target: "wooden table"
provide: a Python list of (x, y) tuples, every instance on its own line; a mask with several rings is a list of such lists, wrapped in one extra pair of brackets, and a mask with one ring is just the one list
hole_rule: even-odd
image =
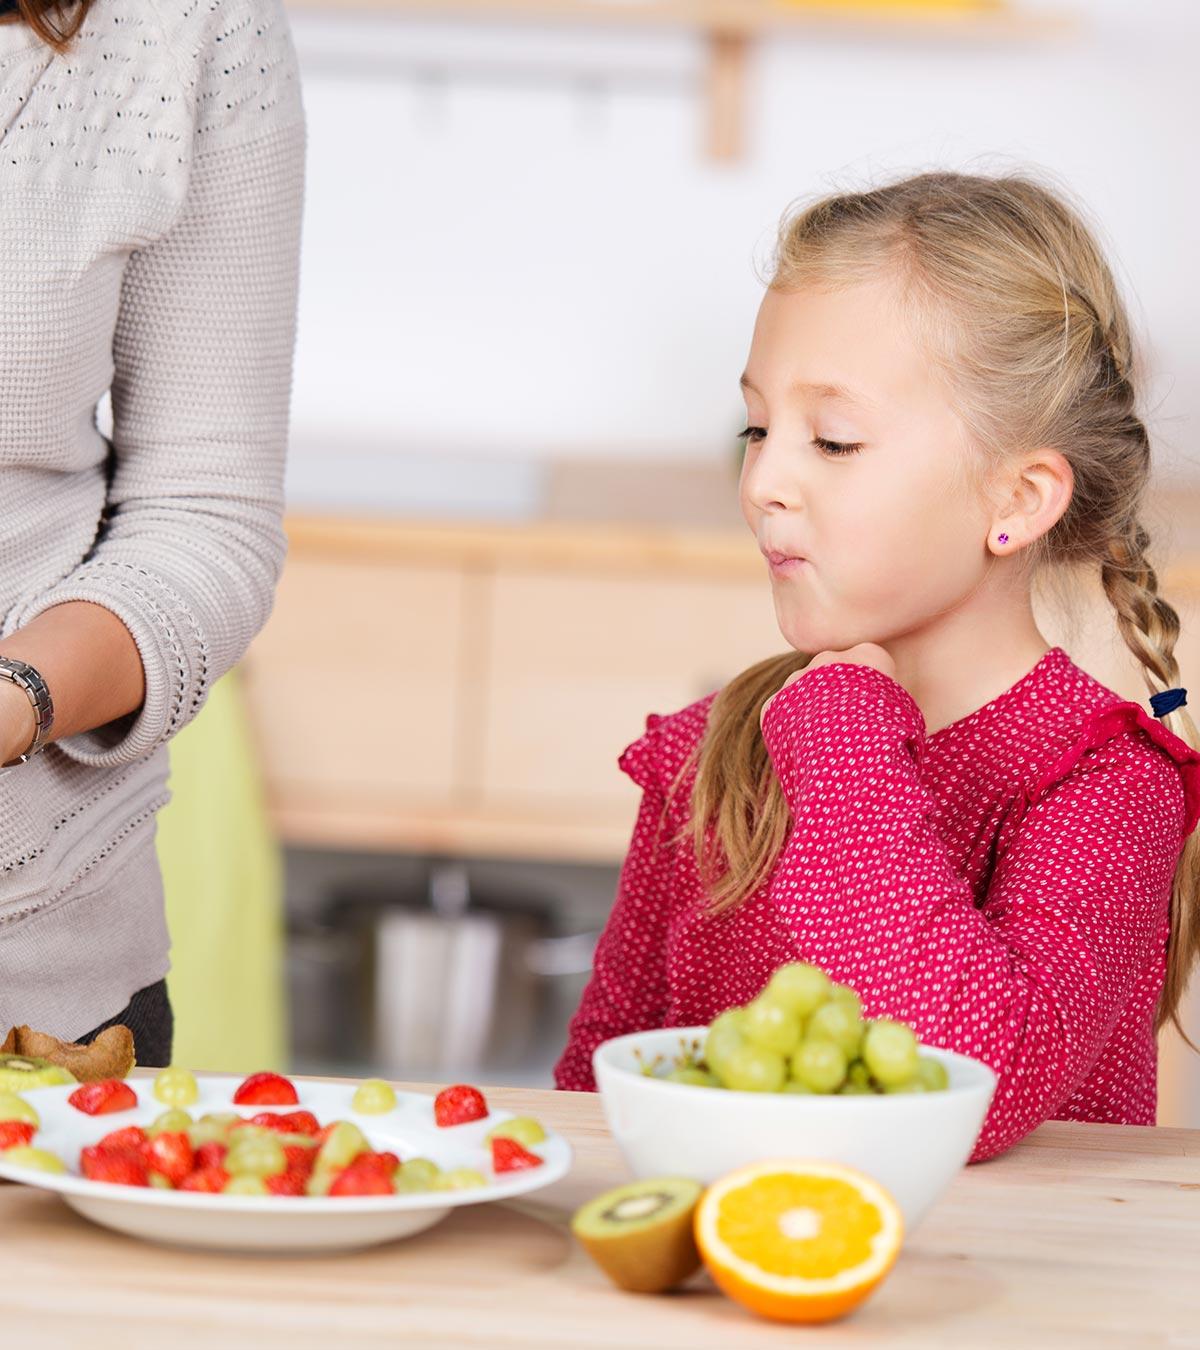
[(154, 1247), (93, 1227), (48, 1193), (0, 1184), (0, 1246), (4, 1259), (0, 1345), (15, 1347), (206, 1348), (345, 1346), (531, 1347), (714, 1348), (791, 1345), (1048, 1349), (1071, 1346), (1118, 1350), (1200, 1347), (1200, 1131), (1051, 1123), (1001, 1159), (965, 1170), (907, 1245), (892, 1275), (868, 1304), (843, 1323), (807, 1331), (759, 1321), (717, 1293), (702, 1275), (682, 1293), (658, 1297), (626, 1295), (613, 1288), (573, 1243), (561, 1222), (580, 1201), (628, 1177), (594, 1095), (497, 1088), (488, 1093), (496, 1105), (535, 1115), (567, 1136), (577, 1152), (572, 1175), (530, 1199), (549, 1209), (549, 1223), (498, 1203), (458, 1209), (428, 1233), (387, 1247), (321, 1258), (235, 1257)]

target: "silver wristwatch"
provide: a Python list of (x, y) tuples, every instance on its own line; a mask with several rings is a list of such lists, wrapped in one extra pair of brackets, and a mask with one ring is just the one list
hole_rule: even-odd
[(48, 686), (38, 671), (30, 665), (18, 659), (0, 656), (0, 679), (7, 680), (23, 690), (33, 707), (37, 723), (34, 738), (23, 754), (0, 767), (8, 767), (26, 762), (42, 750), (49, 736), (54, 719), (53, 704)]

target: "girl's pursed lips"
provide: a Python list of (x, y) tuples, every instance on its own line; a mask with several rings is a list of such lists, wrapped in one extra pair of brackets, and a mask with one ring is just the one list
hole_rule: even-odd
[(762, 547), (763, 554), (772, 571), (791, 571), (806, 563), (807, 559), (800, 555)]

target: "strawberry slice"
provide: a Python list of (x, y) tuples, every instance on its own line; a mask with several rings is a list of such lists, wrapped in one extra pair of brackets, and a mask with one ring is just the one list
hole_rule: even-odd
[(193, 1170), (198, 1171), (213, 1168), (222, 1168), (225, 1157), (228, 1151), (228, 1145), (218, 1141), (212, 1141), (202, 1145), (194, 1151), (193, 1160)]
[(192, 1172), (194, 1165), (194, 1152), (187, 1134), (183, 1132), (161, 1132), (142, 1146), (142, 1157), (149, 1171), (158, 1173), (165, 1177), (176, 1187)]
[(435, 1098), (434, 1111), (436, 1123), (442, 1127), (457, 1125), (484, 1118), (488, 1115), (488, 1108), (483, 1095), (477, 1088), (462, 1083), (442, 1089)]
[(67, 1100), (74, 1107), (85, 1114), (92, 1115), (107, 1114), (135, 1108), (138, 1103), (137, 1096), (127, 1083), (116, 1078), (85, 1083), (71, 1093)]
[(130, 1150), (101, 1149), (94, 1145), (82, 1149), (80, 1165), (82, 1174), (89, 1180), (114, 1184), (145, 1187), (149, 1184), (146, 1166), (138, 1154)]
[(0, 1152), (11, 1147), (22, 1145), (28, 1145), (32, 1140), (37, 1128), (32, 1123), (19, 1120), (0, 1120)]
[(258, 1072), (247, 1077), (234, 1093), (233, 1102), (238, 1105), (297, 1105), (299, 1099), (294, 1085), (284, 1077), (274, 1072)]
[(124, 1151), (139, 1152), (147, 1142), (147, 1135), (140, 1126), (128, 1126), (111, 1132), (100, 1139), (94, 1147), (106, 1151)]
[(317, 1149), (300, 1145), (284, 1145), (287, 1171), (302, 1174), (305, 1178), (313, 1171)]
[(315, 1137), (321, 1127), (318, 1120), (314, 1114), (305, 1110), (298, 1110), (282, 1114), (282, 1118), (285, 1123), (285, 1132), (299, 1134), (304, 1134)]
[(498, 1173), (526, 1170), (543, 1165), (544, 1160), (538, 1155), (530, 1151), (516, 1140), (505, 1137), (498, 1137), (491, 1141), (493, 1164), (493, 1170)]
[(338, 1174), (330, 1186), (328, 1194), (334, 1196), (390, 1195), (394, 1193), (391, 1171), (379, 1164), (380, 1155), (362, 1154)]
[(317, 1118), (311, 1112), (300, 1110), (288, 1113), (261, 1112), (252, 1117), (250, 1123), (284, 1133), (303, 1134), (316, 1137), (320, 1128)]
[(286, 1172), (270, 1175), (263, 1179), (269, 1193), (274, 1195), (291, 1196), (304, 1196), (306, 1188), (306, 1176), (295, 1170), (289, 1168)]
[(221, 1166), (209, 1166), (193, 1171), (178, 1184), (178, 1190), (210, 1193), (221, 1193), (229, 1180), (229, 1174)]

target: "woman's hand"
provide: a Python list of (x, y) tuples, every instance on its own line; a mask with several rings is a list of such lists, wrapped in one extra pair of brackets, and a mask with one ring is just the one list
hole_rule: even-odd
[[(821, 666), (837, 663), (848, 663), (872, 667), (894, 679), (896, 675), (895, 661), (884, 648), (875, 643), (860, 643), (849, 649), (842, 651), (827, 650), (814, 655), (806, 666), (790, 675), (778, 692), (801, 679), (809, 672)], [(760, 729), (765, 718), (766, 712), (778, 693), (765, 702), (760, 714)]]

